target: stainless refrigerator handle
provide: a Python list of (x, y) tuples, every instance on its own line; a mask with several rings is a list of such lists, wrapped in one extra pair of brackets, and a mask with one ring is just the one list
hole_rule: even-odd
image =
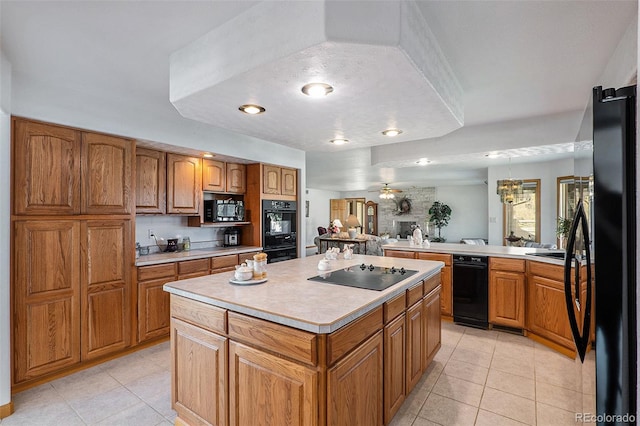
[[(591, 308), (592, 297), (591, 290), (591, 267), (589, 242), (589, 233), (587, 219), (582, 201), (580, 199), (577, 204), (568, 240), (565, 259), (564, 272), (564, 282), (565, 300), (569, 321), (577, 352), (583, 363), (589, 343)], [(575, 259), (575, 269), (578, 270), (581, 266), (581, 256), (573, 256), (576, 240), (576, 235), (579, 225), (581, 226), (585, 247), (585, 253), (587, 265), (587, 278), (586, 299), (583, 313), (581, 326), (578, 325), (578, 320), (574, 306), (574, 297), (572, 297), (571, 284), (572, 283), (571, 276), (572, 260)], [(579, 271), (575, 275), (575, 299), (579, 308), (580, 286), (580, 276)]]

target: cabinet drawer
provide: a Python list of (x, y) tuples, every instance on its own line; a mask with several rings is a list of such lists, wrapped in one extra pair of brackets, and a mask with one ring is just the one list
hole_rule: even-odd
[(384, 252), (384, 256), (387, 257), (403, 258), (414, 259), (415, 257), (415, 253), (411, 251), (393, 250), (385, 250)]
[(327, 359), (328, 365), (332, 365), (336, 361), (370, 336), (378, 330), (382, 329), (383, 323), (383, 308), (380, 306), (349, 324), (330, 334), (327, 339)]
[(525, 259), (514, 259), (494, 257), (489, 257), (489, 268), (492, 270), (510, 271), (517, 272), (525, 272)]
[(557, 281), (564, 282), (564, 269), (562, 265), (557, 265), (540, 262), (536, 262), (528, 261), (528, 269), (529, 273), (536, 276), (540, 276), (548, 278)]
[(317, 365), (317, 338), (315, 334), (295, 329), (263, 320), (247, 316), (233, 312), (229, 312), (228, 316), (229, 336), (230, 339), (242, 342), (278, 353), (310, 365)]
[(209, 258), (200, 259), (185, 261), (178, 262), (178, 275), (184, 275), (193, 274), (199, 272), (204, 272), (208, 273), (209, 267)]
[(164, 264), (138, 267), (137, 270), (138, 281), (145, 281), (168, 277), (172, 277), (175, 276), (175, 263), (168, 263)]
[(406, 292), (404, 292), (392, 299), (384, 303), (383, 307), (383, 311), (384, 323), (387, 324), (405, 310), (406, 304)]
[(441, 261), (445, 263), (445, 266), (450, 266), (452, 263), (452, 255), (450, 254), (431, 253), (423, 252), (417, 252), (417, 258), (421, 260)]
[(253, 257), (254, 255), (260, 253), (258, 252), (249, 252), (251, 253), (246, 253), (238, 254), (238, 264), (239, 264), (246, 261), (247, 260), (253, 260)]
[(424, 289), (423, 291), (424, 295), (428, 295), (431, 291), (441, 284), (441, 274), (439, 273), (424, 281)]
[(234, 266), (238, 264), (238, 255), (228, 255), (213, 257), (211, 259), (211, 269), (215, 269)]
[(420, 283), (406, 290), (406, 295), (407, 293), (406, 306), (409, 307), (415, 303), (422, 299), (423, 295), (423, 282), (421, 281)]
[(213, 332), (222, 334), (226, 334), (227, 316), (227, 310), (209, 305), (204, 303), (178, 296), (172, 294), (170, 299), (171, 311), (171, 316), (182, 320)]

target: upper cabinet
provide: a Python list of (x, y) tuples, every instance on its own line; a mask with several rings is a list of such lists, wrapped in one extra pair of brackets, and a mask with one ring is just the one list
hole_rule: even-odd
[(137, 147), (136, 152), (136, 213), (157, 214), (161, 214), (166, 212), (166, 154), (160, 151), (138, 148)]
[(204, 159), (203, 162), (203, 171), (202, 175), (203, 183), (203, 190), (211, 192), (232, 193), (244, 194), (246, 191), (246, 166), (242, 164), (230, 163), (226, 163), (221, 161), (209, 160)]
[(283, 199), (288, 199), (295, 200), (297, 193), (297, 170), (277, 166), (267, 165), (263, 165), (262, 188), (262, 193), (267, 196), (274, 195), (284, 196)]
[(13, 160), (15, 173), (14, 198), (15, 214), (21, 215), (66, 214), (80, 214), (80, 166), (81, 141), (80, 132), (72, 129), (46, 124), (14, 119), (14, 145)]
[(14, 119), (14, 131), (15, 139), (13, 155), (14, 167), (14, 203), (15, 213), (19, 215), (127, 214), (132, 212), (132, 163), (133, 141), (116, 137), (21, 119)]
[(132, 212), (132, 161), (133, 143), (129, 140), (101, 134), (82, 132), (82, 176), (81, 180), (82, 198), (82, 212), (88, 214), (127, 214)]
[(200, 213), (200, 209), (202, 196), (202, 189), (201, 160), (200, 158), (168, 153), (167, 156), (167, 213), (172, 214), (191, 214), (196, 215)]

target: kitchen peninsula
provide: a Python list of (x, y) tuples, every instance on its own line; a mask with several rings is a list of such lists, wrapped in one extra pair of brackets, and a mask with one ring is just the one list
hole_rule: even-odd
[[(195, 278), (166, 284), (164, 288), (171, 296), (172, 404), (178, 415), (175, 424), (197, 424), (234, 425), (251, 424), (282, 425), (388, 424), (440, 348), (440, 262), (357, 255), (350, 260), (331, 260), (329, 271), (317, 271), (321, 255), (268, 265), (268, 282), (255, 285), (235, 285), (229, 283), (232, 273)], [(402, 267), (408, 277), (393, 275), (397, 282), (384, 290), (378, 291), (310, 280), (320, 274), (378, 274), (382, 277), (400, 273)], [(369, 265), (382, 268), (370, 272)]]

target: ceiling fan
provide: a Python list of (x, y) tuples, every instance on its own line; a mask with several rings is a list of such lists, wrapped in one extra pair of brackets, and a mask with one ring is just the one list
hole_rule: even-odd
[[(380, 199), (391, 199), (395, 198), (395, 193), (400, 193), (404, 191), (397, 189), (393, 189), (389, 187), (388, 183), (385, 183), (383, 187), (379, 190), (379, 195)], [(372, 192), (377, 192), (375, 191), (369, 191)]]

